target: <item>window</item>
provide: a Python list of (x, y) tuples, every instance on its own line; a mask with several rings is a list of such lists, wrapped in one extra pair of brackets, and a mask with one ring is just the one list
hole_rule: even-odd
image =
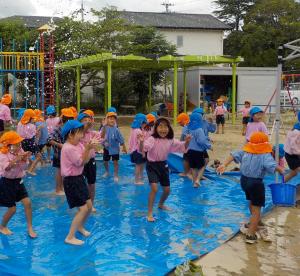
[(178, 35), (177, 38), (177, 47), (183, 47), (183, 36), (182, 35)]

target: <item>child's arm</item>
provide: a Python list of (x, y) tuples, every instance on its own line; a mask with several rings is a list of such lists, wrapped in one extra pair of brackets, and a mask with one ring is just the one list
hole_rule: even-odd
[(122, 146), (122, 150), (126, 155), (127, 153), (127, 149), (125, 143), (120, 145)]
[(19, 162), (26, 162), (31, 155), (31, 152), (25, 152), (18, 154), (14, 159), (9, 162), (7, 168), (6, 166), (5, 171), (7, 171), (13, 168), (18, 165)]
[(98, 144), (98, 140), (96, 139), (92, 139), (89, 143), (85, 145), (85, 149), (82, 155), (82, 160), (83, 164), (84, 164), (88, 163), (91, 157), (90, 155), (90, 151), (91, 149), (95, 149), (96, 150)]
[(224, 162), (224, 163), (219, 166), (216, 170), (217, 173), (219, 174), (223, 174), (225, 171), (227, 166), (233, 161), (234, 161), (234, 158), (231, 154)]

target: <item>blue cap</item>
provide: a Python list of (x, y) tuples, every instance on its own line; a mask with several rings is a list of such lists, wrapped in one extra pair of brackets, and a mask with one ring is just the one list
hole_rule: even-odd
[(300, 122), (300, 111), (299, 111), (297, 116), (298, 118), (298, 122)]
[(299, 130), (300, 132), (300, 123), (296, 123), (293, 128), (294, 129)]
[(23, 116), (26, 109), (27, 108), (20, 108), (17, 112), (17, 120), (21, 120), (21, 119)]
[(46, 112), (47, 115), (51, 115), (56, 113), (56, 110), (54, 106), (52, 105), (51, 105), (47, 107)]
[(155, 111), (151, 112), (150, 114), (154, 115), (157, 120), (159, 116), (158, 116), (157, 112), (153, 112)]
[(137, 114), (136, 115), (133, 122), (132, 121), (131, 128), (135, 129), (140, 128), (141, 128), (141, 127), (143, 123), (147, 123), (147, 118), (145, 114), (139, 113)]
[(190, 116), (190, 121), (188, 125), (188, 130), (195, 130), (199, 128), (202, 128), (203, 126), (203, 119), (201, 114), (199, 113), (192, 113)]
[(262, 112), (263, 114), (263, 110), (258, 107), (254, 107), (250, 109), (250, 116), (252, 117), (256, 114)]
[(194, 113), (198, 113), (202, 115), (206, 114), (205, 113), (203, 109), (204, 108), (196, 108), (191, 112)]
[(67, 121), (64, 125), (62, 129), (62, 136), (65, 138), (68, 133), (73, 130), (76, 129), (83, 127), (84, 125), (77, 120), (71, 120)]
[(111, 107), (107, 109), (109, 110), (106, 112), (112, 112), (117, 113), (117, 111), (115, 107)]
[(77, 117), (77, 119), (79, 122), (83, 119), (88, 117), (89, 119), (90, 117), (88, 114), (84, 113), (80, 113)]

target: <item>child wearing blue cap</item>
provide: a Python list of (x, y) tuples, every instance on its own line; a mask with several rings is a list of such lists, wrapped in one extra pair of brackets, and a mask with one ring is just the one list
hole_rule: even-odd
[[(58, 126), (60, 122), (60, 118), (56, 116), (56, 110), (54, 106), (52, 105), (51, 105), (46, 108), (46, 114), (47, 116), (46, 123), (48, 131), (48, 135), (52, 135), (54, 131), (55, 128), (58, 127)], [(48, 142), (47, 147), (47, 162), (51, 163), (51, 146)]]
[(250, 110), (250, 121), (247, 125), (246, 132), (246, 141), (249, 141), (250, 137), (251, 137), (252, 133), (257, 132), (262, 132), (266, 134), (267, 135), (269, 135), (268, 129), (263, 121), (264, 113), (259, 107), (252, 107)]
[(84, 244), (84, 241), (77, 239), (75, 235), (78, 230), (83, 236), (87, 237), (91, 234), (84, 227), (85, 222), (92, 210), (92, 204), (87, 186), (83, 175), (84, 165), (87, 164), (90, 159), (91, 151), (96, 148), (99, 142), (95, 139), (91, 140), (88, 144), (84, 145), (80, 142), (84, 135), (83, 129), (84, 125), (76, 120), (69, 120), (64, 126), (62, 130), (62, 135), (66, 141), (62, 147), (61, 156), (61, 174), (63, 178), (63, 184), (68, 204), (71, 209), (77, 206), (78, 210), (71, 224), (69, 232), (65, 240), (66, 243), (74, 245), (80, 245)]
[(139, 136), (143, 134), (143, 130), (144, 130), (147, 124), (147, 119), (146, 115), (140, 113), (135, 116), (133, 123), (131, 124), (131, 128), (129, 140), (129, 150), (131, 161), (131, 162), (135, 164), (135, 184), (140, 185), (144, 184), (143, 179), (144, 163), (145, 165), (146, 159), (144, 155), (138, 151), (140, 146), (139, 137)]

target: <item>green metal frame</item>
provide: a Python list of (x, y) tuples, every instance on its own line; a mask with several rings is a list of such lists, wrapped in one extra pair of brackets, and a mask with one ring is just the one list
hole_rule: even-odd
[[(84, 69), (101, 70), (105, 71), (105, 77), (106, 81), (105, 86), (105, 111), (111, 106), (112, 97), (111, 92), (111, 79), (113, 69), (122, 69), (128, 71), (149, 71), (149, 109), (151, 106), (152, 88), (151, 81), (152, 83), (151, 73), (155, 71), (161, 71), (169, 69), (173, 69), (173, 96), (174, 112), (173, 111), (174, 126), (176, 123), (176, 119), (178, 112), (178, 88), (177, 84), (178, 80), (178, 70), (183, 68), (184, 76), (184, 110), (187, 111), (186, 100), (187, 93), (186, 84), (186, 69), (191, 67), (221, 64), (232, 64), (232, 111), (234, 115), (236, 111), (236, 70), (237, 64), (244, 60), (240, 57), (216, 56), (199, 56), (195, 55), (177, 56), (173, 56), (169, 55), (156, 58), (151, 58), (142, 56), (130, 55), (117, 55), (110, 53), (103, 53), (99, 54), (72, 60), (56, 64), (56, 69), (65, 70), (76, 69), (76, 81), (77, 103), (77, 109), (80, 110), (80, 70)], [(233, 116), (233, 123), (235, 120), (235, 116)], [(56, 77), (58, 83), (58, 73)]]

